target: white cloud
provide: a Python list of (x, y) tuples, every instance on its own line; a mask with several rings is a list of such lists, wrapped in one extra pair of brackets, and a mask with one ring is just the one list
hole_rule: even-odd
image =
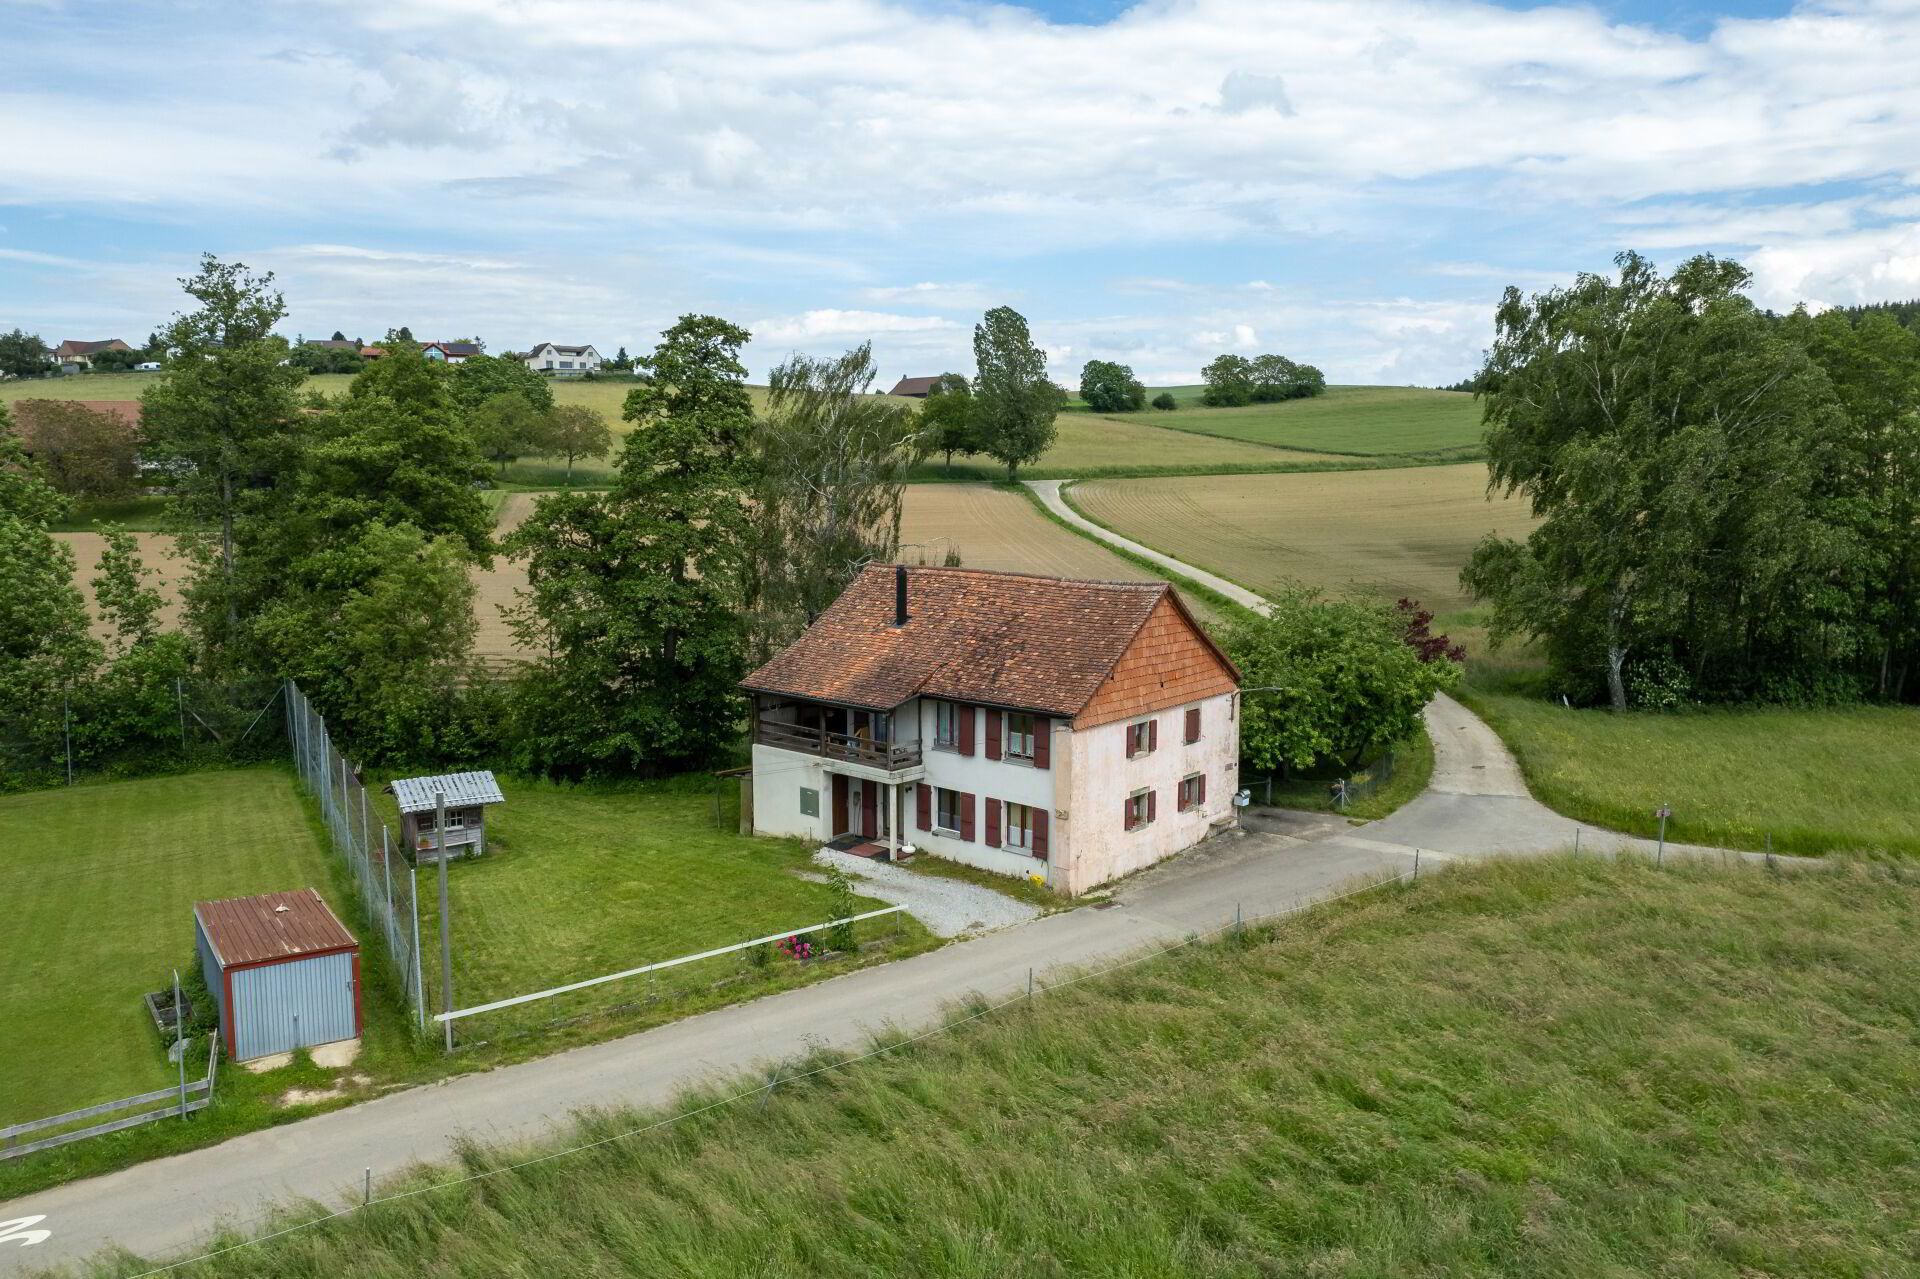
[(798, 315), (758, 320), (749, 326), (757, 340), (776, 342), (800, 342), (828, 338), (845, 338), (857, 341), (879, 334), (924, 333), (957, 328), (956, 321), (942, 317), (910, 315), (863, 310), (815, 309)]

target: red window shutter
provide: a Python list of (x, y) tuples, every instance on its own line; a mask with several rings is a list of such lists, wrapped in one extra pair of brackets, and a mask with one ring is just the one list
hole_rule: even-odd
[(1000, 760), (1002, 756), (1002, 714), (998, 709), (988, 708), (985, 713), (985, 756), (990, 760)]
[(916, 785), (916, 813), (917, 829), (928, 832), (931, 828), (932, 806), (932, 790), (929, 785), (923, 783)]
[(959, 708), (958, 750), (961, 755), (971, 757), (974, 753), (974, 736), (975, 708), (971, 705), (964, 705)]
[(1196, 707), (1186, 710), (1186, 720), (1185, 741), (1190, 744), (1198, 741), (1200, 737), (1201, 717), (1201, 710)]
[(1150, 753), (1157, 749), (1157, 718), (1149, 721), (1147, 725), (1147, 751)]
[(1033, 763), (1037, 769), (1048, 769), (1050, 765), (1050, 751), (1051, 719), (1037, 715), (1033, 719), (1034, 743)]
[(1156, 792), (1149, 790), (1147, 793), (1147, 822), (1150, 823), (1154, 821), (1156, 816)]
[(985, 843), (990, 847), (997, 848), (1001, 846), (1001, 801), (992, 797), (985, 799)]
[(1200, 806), (1204, 807), (1206, 800), (1206, 775), (1203, 773), (1198, 776), (1197, 781), (1197, 794), (1196, 803)]
[(1129, 797), (1123, 800), (1123, 829), (1131, 830), (1134, 826), (1132, 799)]
[(1049, 814), (1046, 809), (1035, 807), (1032, 812), (1032, 825), (1031, 852), (1034, 857), (1044, 861), (1048, 855), (1048, 826)]

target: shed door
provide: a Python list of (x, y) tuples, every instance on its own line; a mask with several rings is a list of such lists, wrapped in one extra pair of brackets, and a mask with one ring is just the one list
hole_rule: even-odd
[(355, 1037), (355, 1030), (354, 956), (350, 953), (338, 953), (235, 971), (231, 974), (236, 1059), (240, 1061)]

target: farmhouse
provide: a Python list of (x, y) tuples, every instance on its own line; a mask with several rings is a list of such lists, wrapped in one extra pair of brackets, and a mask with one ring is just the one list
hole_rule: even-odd
[(311, 1046), (359, 1038), (363, 1027), (358, 944), (313, 888), (195, 904), (196, 952), (206, 984), (218, 1007), (221, 1032), (230, 1060), (240, 1061)]
[(603, 359), (592, 345), (566, 345), (544, 342), (536, 346), (523, 357), (526, 367), (537, 372), (562, 376), (597, 371)]
[(1237, 789), (1238, 674), (1166, 583), (1095, 582), (965, 569), (870, 565), (801, 637), (742, 682), (755, 703), (752, 793), (754, 830), (830, 842), (850, 837), (897, 857), (918, 849), (1001, 874), (1043, 877), (1057, 891), (1071, 895), (1173, 855), (1233, 821), (1232, 797)]
[(931, 377), (902, 377), (888, 393), (895, 396), (903, 396), (917, 398), (927, 398), (934, 386), (939, 380), (938, 376)]
[(481, 346), (477, 343), (468, 341), (440, 341), (426, 343), (421, 348), (423, 357), (429, 360), (443, 362), (450, 364), (460, 364), (483, 353)]
[(103, 351), (130, 351), (134, 349), (118, 338), (98, 341), (63, 340), (54, 352), (54, 358), (64, 371), (77, 371), (90, 367), (92, 356)]
[(449, 856), (480, 856), (486, 852), (485, 806), (505, 801), (493, 773), (487, 770), (446, 775), (394, 780), (386, 789), (395, 796), (402, 819), (402, 839), (405, 846), (414, 850), (416, 861), (437, 861), (442, 842), (437, 831), (437, 799), (444, 799), (446, 823), (444, 843)]

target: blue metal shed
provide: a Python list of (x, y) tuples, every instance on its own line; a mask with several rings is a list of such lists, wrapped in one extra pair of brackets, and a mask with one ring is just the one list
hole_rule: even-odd
[(196, 948), (206, 983), (219, 1009), (221, 1030), (230, 1059), (238, 1061), (359, 1037), (363, 1028), (359, 976), (359, 945), (313, 888), (195, 904)]

